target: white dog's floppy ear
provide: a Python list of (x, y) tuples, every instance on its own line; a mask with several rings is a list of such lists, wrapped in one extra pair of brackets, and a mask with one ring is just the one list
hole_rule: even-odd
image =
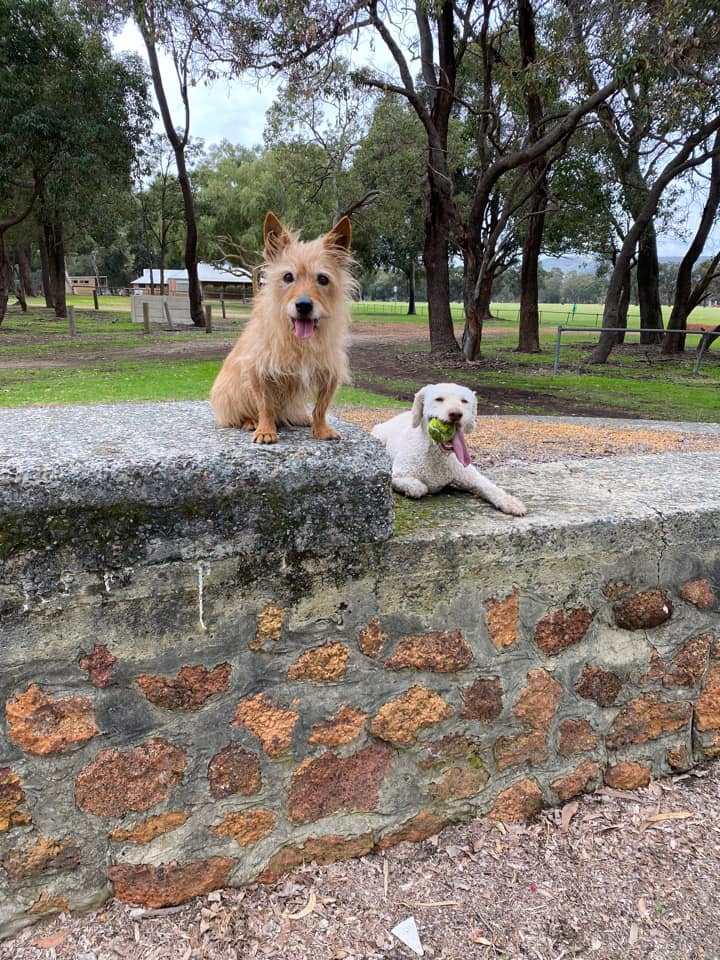
[(422, 420), (424, 404), (424, 387), (415, 394), (412, 409), (412, 426), (417, 427), (421, 424)]

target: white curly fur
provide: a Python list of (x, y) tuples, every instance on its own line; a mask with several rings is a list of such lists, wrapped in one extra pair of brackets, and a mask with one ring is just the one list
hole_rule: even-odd
[(433, 441), (428, 434), (428, 421), (434, 417), (446, 423), (456, 423), (459, 430), (466, 434), (474, 430), (477, 406), (475, 394), (467, 388), (455, 384), (444, 383), (424, 386), (415, 396), (412, 409), (374, 427), (371, 433), (383, 443), (392, 461), (392, 484), (394, 489), (408, 497), (419, 498), (449, 486), (460, 488), (486, 500), (500, 511), (517, 516), (525, 516), (527, 509), (523, 503), (494, 484), (471, 464), (464, 466), (449, 446)]

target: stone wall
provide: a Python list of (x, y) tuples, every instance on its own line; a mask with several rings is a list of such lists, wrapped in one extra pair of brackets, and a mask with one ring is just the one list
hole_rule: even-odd
[(287, 431), (275, 448), (256, 448), (245, 433), (215, 430), (206, 404), (159, 404), (0, 413), (0, 653), (0, 934), (54, 912), (91, 907), (110, 895), (151, 906), (171, 905), (219, 886), (271, 880), (303, 861), (327, 862), (429, 835), (451, 822), (481, 814), (516, 820), (600, 785), (632, 788), (720, 753), (720, 657), (717, 592), (720, 587), (720, 456), (705, 454), (560, 463), (492, 474), (529, 503), (529, 517), (512, 520), (459, 493), (414, 503), (391, 498), (386, 458), (370, 437), (346, 424), (340, 444), (316, 443), (303, 431)]

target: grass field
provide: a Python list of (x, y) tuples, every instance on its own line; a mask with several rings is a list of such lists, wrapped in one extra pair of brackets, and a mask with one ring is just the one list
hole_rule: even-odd
[[(101, 298), (101, 311), (94, 311), (91, 297), (70, 297), (76, 309), (76, 335), (71, 338), (67, 321), (57, 321), (35, 300), (26, 316), (12, 307), (0, 330), (0, 406), (206, 398), (223, 356), (248, 314), (248, 307), (236, 306), (223, 321), (215, 308), (213, 333), (190, 328), (170, 333), (159, 328), (145, 336), (141, 325), (130, 322), (127, 298)], [(531, 409), (539, 413), (537, 398), (545, 398), (556, 409), (562, 401), (602, 406), (630, 415), (661, 419), (719, 421), (720, 417), (720, 364), (715, 347), (709, 352), (698, 377), (692, 375), (697, 338), (688, 338), (688, 349), (681, 358), (663, 359), (656, 350), (639, 347), (637, 335), (628, 335), (625, 349), (614, 351), (607, 365), (589, 367), (585, 360), (596, 337), (591, 333), (563, 333), (559, 374), (552, 373), (556, 325), (599, 326), (602, 308), (598, 305), (577, 305), (541, 304), (543, 353), (529, 355), (516, 353), (518, 304), (493, 304), (496, 319), (485, 327), (482, 363), (460, 368), (433, 367), (434, 379), (461, 379), (475, 388), (518, 393), (516, 402), (506, 397), (501, 412), (524, 413), (529, 407), (525, 393), (536, 397)], [(403, 370), (402, 356), (428, 353), (427, 318), (421, 310), (415, 318), (399, 311), (406, 305), (362, 303), (353, 305), (353, 316), (359, 323), (376, 325), (379, 337), (388, 323), (402, 322), (406, 335), (388, 348), (388, 355), (400, 358), (392, 374), (376, 375), (366, 369), (354, 376), (355, 387), (341, 389), (337, 402), (364, 405), (393, 405), (393, 394), (406, 394), (421, 385), (413, 373), (416, 363)], [(690, 322), (714, 327), (720, 320), (720, 311), (705, 307), (694, 312)], [(462, 330), (460, 305), (455, 305), (458, 336)], [(629, 326), (637, 325), (637, 310), (629, 316)]]

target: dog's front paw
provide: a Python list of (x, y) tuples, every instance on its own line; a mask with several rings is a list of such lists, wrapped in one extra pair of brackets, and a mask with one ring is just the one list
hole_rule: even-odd
[(253, 442), (263, 444), (270, 444), (278, 442), (278, 435), (276, 431), (257, 428), (253, 436)]
[(428, 492), (428, 488), (423, 482), (412, 477), (404, 476), (397, 476), (392, 478), (392, 486), (398, 492), (408, 497), (416, 499), (423, 498)]
[(319, 426), (314, 426), (312, 430), (312, 435), (319, 440), (337, 440), (341, 439), (340, 433), (336, 430), (328, 425), (323, 425)]
[(527, 514), (527, 508), (522, 501), (510, 495), (506, 495), (499, 505), (502, 512), (513, 516), (523, 516)]

